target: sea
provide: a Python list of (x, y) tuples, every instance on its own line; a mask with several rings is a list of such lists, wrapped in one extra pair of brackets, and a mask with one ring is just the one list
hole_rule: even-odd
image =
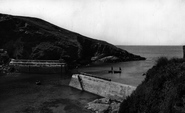
[[(168, 59), (173, 58), (182, 58), (183, 56), (183, 50), (182, 46), (124, 46), (120, 45), (116, 47), (118, 47), (127, 51), (134, 54), (139, 55), (146, 58), (146, 60), (134, 61), (123, 62), (115, 63), (107, 63), (99, 65), (93, 65), (82, 67), (78, 69), (79, 72), (83, 72), (89, 74), (93, 74), (91, 75), (96, 76), (110, 79), (113, 81), (121, 83), (130, 85), (135, 86), (137, 87), (140, 83), (141, 84), (145, 77), (145, 75), (144, 74), (151, 68), (155, 65), (156, 61), (159, 57), (167, 57)], [(114, 70), (119, 70), (120, 67), (121, 69), (121, 73), (108, 73), (111, 69), (112, 66)]]

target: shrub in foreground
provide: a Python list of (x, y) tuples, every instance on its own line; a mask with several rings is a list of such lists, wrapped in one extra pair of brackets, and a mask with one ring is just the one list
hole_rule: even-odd
[(158, 59), (154, 67), (149, 70), (148, 71), (145, 79), (137, 88), (132, 94), (131, 96), (127, 97), (127, 99), (123, 101), (123, 102), (120, 107), (119, 113), (184, 113), (185, 111), (185, 63), (184, 59), (179, 59), (175, 58), (168, 60), (167, 58), (163, 57)]

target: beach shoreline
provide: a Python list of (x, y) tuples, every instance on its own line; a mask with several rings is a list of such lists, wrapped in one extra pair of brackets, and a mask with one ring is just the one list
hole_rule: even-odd
[[(93, 112), (84, 108), (87, 104), (87, 103), (99, 98), (101, 97), (90, 93), (78, 90), (74, 88), (68, 86), (69, 80), (70, 82), (70, 77), (61, 79), (61, 75), (57, 74), (17, 74), (13, 73), (15, 74), (9, 74), (0, 76), (0, 109), (1, 113), (28, 113), (32, 112), (37, 113), (56, 113), (60, 111), (60, 112), (65, 113), (76, 113), (76, 111), (80, 112), (81, 113), (88, 113)], [(41, 83), (41, 85), (37, 85), (35, 82), (39, 80)], [(69, 75), (64, 75), (67, 76), (71, 76)]]

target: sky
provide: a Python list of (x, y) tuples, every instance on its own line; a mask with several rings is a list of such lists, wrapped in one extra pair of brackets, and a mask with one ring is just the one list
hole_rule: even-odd
[(0, 13), (23, 16), (27, 16), (36, 17), (43, 19), (63, 28), (73, 31), (92, 38), (97, 39), (104, 40), (110, 43), (117, 45), (185, 45), (185, 0), (0, 0)]

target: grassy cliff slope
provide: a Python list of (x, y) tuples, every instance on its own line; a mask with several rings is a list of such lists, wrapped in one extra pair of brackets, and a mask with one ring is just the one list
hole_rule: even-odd
[(91, 63), (96, 61), (111, 62), (125, 61), (136, 60), (144, 60), (145, 58), (130, 53), (104, 41), (97, 40), (86, 37), (81, 35), (56, 26), (43, 20), (37, 18), (27, 17), (15, 16), (0, 14), (0, 47), (8, 51), (10, 57), (14, 58), (23, 59), (50, 59), (57, 60), (61, 58), (65, 60), (67, 63), (75, 65), (75, 64), (82, 65)]
[(160, 58), (156, 63), (156, 65), (151, 69), (147, 72), (145, 80), (137, 88), (130, 97), (127, 98), (121, 105), (119, 113), (184, 113), (185, 111), (185, 60), (183, 59), (178, 59), (174, 58), (169, 60), (166, 58)]

